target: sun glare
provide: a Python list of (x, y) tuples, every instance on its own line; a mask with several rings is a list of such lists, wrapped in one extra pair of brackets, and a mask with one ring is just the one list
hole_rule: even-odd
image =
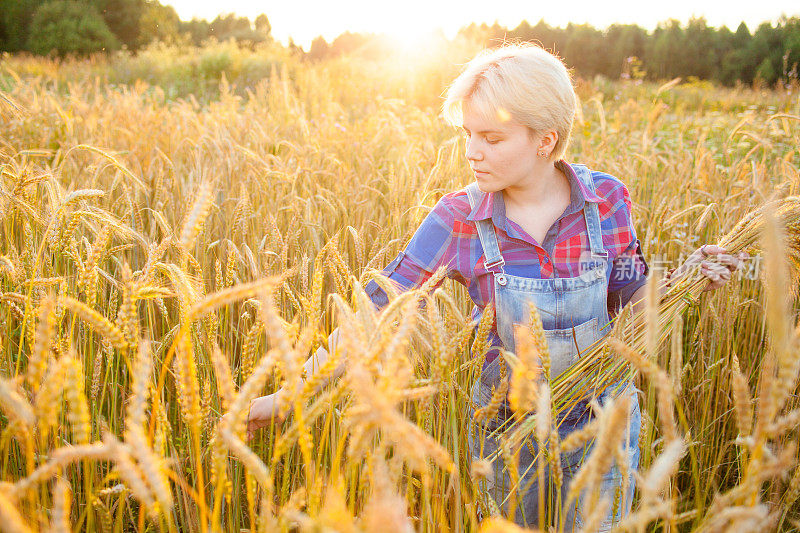
[(392, 46), (399, 55), (408, 56), (427, 52), (438, 42), (437, 35), (435, 31), (427, 29), (415, 29), (407, 27), (402, 30), (387, 32), (387, 36)]

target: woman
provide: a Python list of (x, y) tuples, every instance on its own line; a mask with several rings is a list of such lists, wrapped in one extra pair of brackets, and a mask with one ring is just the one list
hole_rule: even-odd
[[(578, 103), (567, 69), (559, 59), (535, 45), (514, 45), (483, 53), (471, 61), (449, 89), (443, 111), (448, 122), (463, 129), (466, 136), (466, 157), (474, 173), (475, 183), (443, 197), (426, 217), (407, 246), (382, 272), (404, 289), (421, 285), (439, 266), (447, 266), (448, 276), (466, 285), (475, 304), (475, 318), (491, 303), (497, 315), (489, 339), (494, 349), (487, 355), (480, 379), (473, 389), (473, 403), (485, 407), (501, 378), (499, 348), (514, 351), (513, 325), (527, 323), (529, 304), (535, 304), (541, 316), (550, 352), (553, 379), (578, 359), (579, 351), (597, 341), (608, 330), (609, 312), (643, 299), (647, 270), (632, 223), (628, 190), (616, 177), (563, 161)], [(675, 275), (680, 275), (698, 262), (710, 281), (707, 291), (726, 284), (741, 260), (716, 246), (706, 245), (697, 250)], [(535, 451), (525, 447), (519, 452), (520, 487), (531, 487), (521, 497), (515, 520), (522, 525), (537, 524), (539, 493), (535, 479)], [(631, 395), (630, 434), (625, 444), (631, 473), (638, 465), (639, 408), (635, 390), (629, 382), (600, 392), (599, 403), (621, 394)], [(633, 493), (633, 478), (624, 484), (616, 464), (604, 477), (602, 492), (612, 496), (617, 487), (630, 487), (621, 504), (603, 521), (605, 529), (629, 511)], [(248, 433), (279, 418), (277, 396), (288, 393), (282, 391), (253, 400), (248, 420)], [(485, 487), (506, 513), (510, 476), (497, 459)], [(585, 402), (560, 420), (561, 438), (584, 425), (592, 417)], [(477, 460), (497, 449), (498, 443), (486, 430), (470, 437), (471, 452)], [(566, 530), (580, 526), (587, 511), (580, 501), (561, 512)], [(562, 458), (564, 494), (585, 450)], [(305, 371), (312, 375), (328, 356), (322, 347), (306, 362)], [(373, 281), (365, 288), (377, 306), (386, 305), (386, 295)], [(495, 429), (511, 416), (506, 402), (485, 429)]]

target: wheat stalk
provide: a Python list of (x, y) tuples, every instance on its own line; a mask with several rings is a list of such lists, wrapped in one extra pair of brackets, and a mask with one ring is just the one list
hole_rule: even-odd
[(118, 348), (126, 348), (127, 342), (122, 331), (106, 318), (96, 311), (79, 301), (69, 296), (60, 296), (59, 303), (85, 321), (98, 333), (107, 339), (114, 346)]
[(210, 210), (213, 201), (212, 196), (212, 184), (209, 182), (202, 182), (195, 195), (195, 199), (183, 223), (181, 231), (179, 233), (178, 241), (183, 249), (188, 252), (193, 245)]
[(2, 522), (4, 531), (11, 533), (31, 533), (35, 531), (28, 527), (26, 521), (13, 502), (4, 492), (6, 491), (0, 491), (0, 519)]
[(70, 519), (71, 493), (69, 484), (65, 479), (60, 478), (56, 481), (53, 493), (53, 500), (54, 504), (52, 514), (49, 530), (56, 533), (71, 533)]

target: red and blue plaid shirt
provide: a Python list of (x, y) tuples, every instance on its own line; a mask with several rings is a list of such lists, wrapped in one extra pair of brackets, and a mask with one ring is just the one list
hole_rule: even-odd
[[(571, 191), (570, 204), (551, 227), (542, 243), (538, 242), (516, 223), (506, 217), (502, 192), (487, 194), (481, 204), (471, 209), (465, 188), (448, 194), (440, 199), (423, 221), (405, 248), (382, 272), (402, 289), (409, 289), (421, 285), (441, 266), (447, 266), (447, 276), (465, 285), (476, 307), (473, 311), (473, 318), (477, 318), (483, 308), (494, 299), (493, 274), (484, 267), (484, 257), (475, 222), (482, 219), (492, 220), (505, 263), (504, 270), (511, 275), (537, 279), (573, 277), (579, 275), (581, 255), (590, 251), (583, 210), (585, 201), (598, 203), (603, 241), (611, 267), (608, 271), (608, 309), (613, 312), (624, 306), (638, 288), (645, 284), (648, 270), (632, 223), (629, 191), (621, 181), (606, 173), (591, 171), (595, 187), (594, 193), (583, 185), (569, 165), (561, 159), (555, 164), (569, 179)], [(364, 287), (375, 305), (381, 307), (387, 304), (387, 295), (373, 280)], [(495, 346), (502, 346), (495, 330), (489, 338)]]

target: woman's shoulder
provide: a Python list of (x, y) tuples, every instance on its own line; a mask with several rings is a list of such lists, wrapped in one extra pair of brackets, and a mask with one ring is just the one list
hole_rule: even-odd
[(631, 207), (630, 195), (627, 187), (623, 181), (614, 175), (600, 170), (590, 169), (584, 165), (580, 165), (587, 169), (588, 174), (591, 178), (595, 194), (600, 200), (598, 204), (601, 219), (605, 220), (613, 216), (618, 213), (625, 213), (630, 211)]
[(450, 192), (443, 195), (436, 204), (433, 209), (434, 212), (447, 213), (455, 219), (465, 220), (471, 211), (469, 199), (467, 192), (466, 187)]
[(596, 194), (602, 198), (606, 198), (612, 196), (617, 196), (623, 193), (627, 194), (627, 186), (620, 178), (604, 171), (591, 169), (590, 172), (594, 185)]
[(629, 201), (629, 192), (625, 183), (618, 177), (602, 170), (591, 169), (585, 165), (572, 164), (572, 166), (583, 166), (587, 169), (592, 181), (595, 195), (599, 197), (605, 203), (616, 204), (621, 201)]

